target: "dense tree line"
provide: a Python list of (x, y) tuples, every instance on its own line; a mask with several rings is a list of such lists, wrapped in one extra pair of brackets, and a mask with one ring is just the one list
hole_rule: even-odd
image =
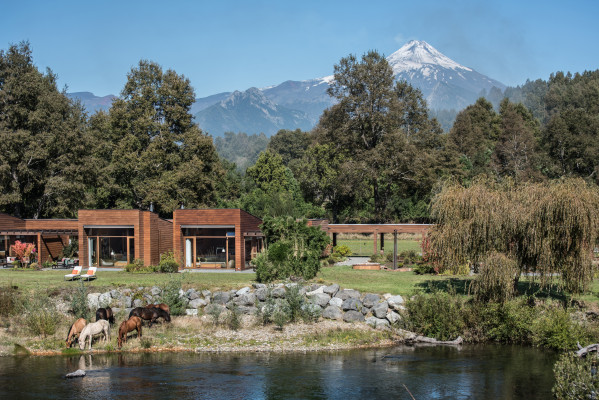
[(403, 82), (397, 82), (384, 56), (372, 50), (360, 58), (350, 55), (335, 65), (335, 78), (328, 92), (337, 102), (323, 113), (317, 126), (311, 132), (282, 130), (270, 139), (263, 135), (228, 134), (214, 141), (195, 124), (189, 111), (195, 95), (188, 78), (144, 59), (130, 71), (120, 96), (108, 111), (88, 116), (80, 104), (70, 100), (56, 86), (56, 78), (50, 70), (42, 73), (35, 67), (29, 44), (22, 43), (0, 52), (0, 211), (27, 218), (74, 216), (78, 208), (154, 208), (165, 217), (178, 207), (241, 207), (260, 217), (290, 215), (296, 217), (326, 217), (338, 222), (388, 222), (429, 221), (429, 203), (441, 183), (450, 177), (467, 186), (482, 174), (497, 182), (540, 182), (561, 177), (578, 177), (598, 183), (599, 71), (573, 75), (556, 72), (547, 82), (540, 80), (492, 96), (493, 103), (483, 98), (458, 113), (452, 128), (445, 134), (436, 118), (431, 115), (420, 91)]

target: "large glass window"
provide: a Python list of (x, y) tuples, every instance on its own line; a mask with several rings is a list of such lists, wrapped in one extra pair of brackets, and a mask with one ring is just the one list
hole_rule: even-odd
[(184, 236), (185, 266), (189, 268), (235, 268), (235, 237), (234, 226), (229, 227), (218, 227), (214, 228), (206, 227), (191, 227), (183, 228), (182, 232)]
[(88, 236), (88, 260), (90, 266), (109, 267), (124, 267), (128, 262), (132, 262), (135, 256), (133, 232), (135, 230), (131, 227), (94, 227), (85, 229)]

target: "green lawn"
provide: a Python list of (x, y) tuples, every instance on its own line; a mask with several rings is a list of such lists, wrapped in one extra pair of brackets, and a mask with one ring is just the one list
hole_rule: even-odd
[[(373, 239), (337, 239), (337, 245), (347, 245), (351, 250), (353, 255), (371, 256), (374, 252), (374, 246)], [(420, 254), (421, 251), (420, 241), (410, 240), (398, 240), (398, 254), (405, 250), (414, 250)], [(392, 254), (394, 246), (392, 238), (391, 239), (387, 238), (384, 243), (384, 250), (385, 254)], [(380, 251), (380, 240), (377, 240), (377, 247)]]
[[(99, 271), (96, 280), (84, 283), (91, 289), (95, 287), (99, 291), (105, 288), (120, 287), (159, 286), (174, 278), (181, 279), (184, 288), (192, 286), (197, 289), (212, 289), (216, 288), (227, 289), (238, 288), (249, 285), (255, 281), (255, 273), (194, 273), (168, 274), (135, 274), (122, 271)], [(37, 271), (16, 270), (8, 269), (0, 269), (0, 285), (14, 285), (24, 289), (46, 288), (51, 289), (73, 288), (79, 285), (78, 281), (64, 281), (64, 274), (71, 272), (67, 270)]]

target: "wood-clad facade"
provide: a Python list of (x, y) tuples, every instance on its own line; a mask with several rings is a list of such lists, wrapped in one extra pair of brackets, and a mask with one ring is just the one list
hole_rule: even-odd
[(263, 222), (258, 218), (240, 209), (180, 209), (173, 212), (173, 249), (180, 264), (186, 268), (234, 268), (239, 271), (249, 267), (249, 262), (261, 249), (263, 245), (263, 236), (258, 226)]
[[(172, 222), (160, 218), (154, 212), (129, 209), (131, 210), (79, 210), (79, 222), (78, 226), (79, 234), (79, 256), (81, 266), (122, 267), (136, 259), (142, 260), (145, 265), (157, 265), (160, 260), (160, 255), (172, 249)], [(116, 255), (114, 247), (118, 248)]]
[(7, 256), (13, 256), (11, 247), (17, 240), (22, 242), (35, 244), (36, 250), (36, 259), (31, 261), (43, 262), (49, 260), (55, 260), (61, 256), (63, 248), (68, 245), (70, 240), (76, 240), (77, 232), (77, 220), (71, 219), (21, 219), (6, 214), (0, 213), (0, 258)]
[[(175, 210), (172, 220), (163, 219), (153, 212), (129, 209), (125, 210), (79, 210), (77, 219), (22, 219), (0, 213), (0, 252), (5, 251), (6, 257), (10, 255), (10, 246), (17, 240), (35, 244), (38, 262), (60, 259), (63, 248), (73, 240), (77, 240), (79, 263), (85, 267), (123, 267), (137, 258), (145, 265), (158, 265), (161, 255), (169, 251), (174, 251), (182, 267), (244, 269), (263, 247), (263, 236), (259, 228), (261, 220), (240, 209)], [(186, 254), (183, 241), (186, 236), (193, 239), (191, 250), (195, 252)], [(185, 257), (193, 261), (186, 265)]]

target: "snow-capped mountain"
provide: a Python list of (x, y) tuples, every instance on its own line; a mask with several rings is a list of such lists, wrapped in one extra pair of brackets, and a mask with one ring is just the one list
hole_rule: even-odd
[[(262, 132), (269, 136), (281, 129), (301, 129), (308, 130), (315, 126), (324, 109), (334, 104), (334, 100), (327, 93), (327, 89), (335, 77), (331, 76), (303, 81), (286, 81), (280, 84), (260, 89), (251, 88), (244, 92), (237, 91), (220, 93), (197, 99), (191, 110), (202, 129), (214, 136), (222, 136), (226, 131), (243, 132), (249, 134)], [(421, 90), (431, 110), (460, 110), (473, 103), (484, 93), (488, 93), (492, 90), (501, 91), (505, 90), (505, 85), (452, 60), (424, 41), (410, 41), (387, 58), (397, 80), (404, 80)], [(71, 97), (79, 97), (90, 112), (98, 108), (97, 103), (88, 103), (86, 96), (76, 96), (82, 94), (91, 95), (91, 93), (73, 93)]]
[(411, 41), (386, 58), (393, 69), (396, 79), (403, 80), (420, 89), (427, 101), (429, 108), (434, 109), (452, 109), (459, 110), (474, 102), (483, 92), (488, 92), (494, 87), (503, 91), (506, 87), (502, 83), (479, 73), (452, 60), (441, 53), (429, 44), (423, 41)]

